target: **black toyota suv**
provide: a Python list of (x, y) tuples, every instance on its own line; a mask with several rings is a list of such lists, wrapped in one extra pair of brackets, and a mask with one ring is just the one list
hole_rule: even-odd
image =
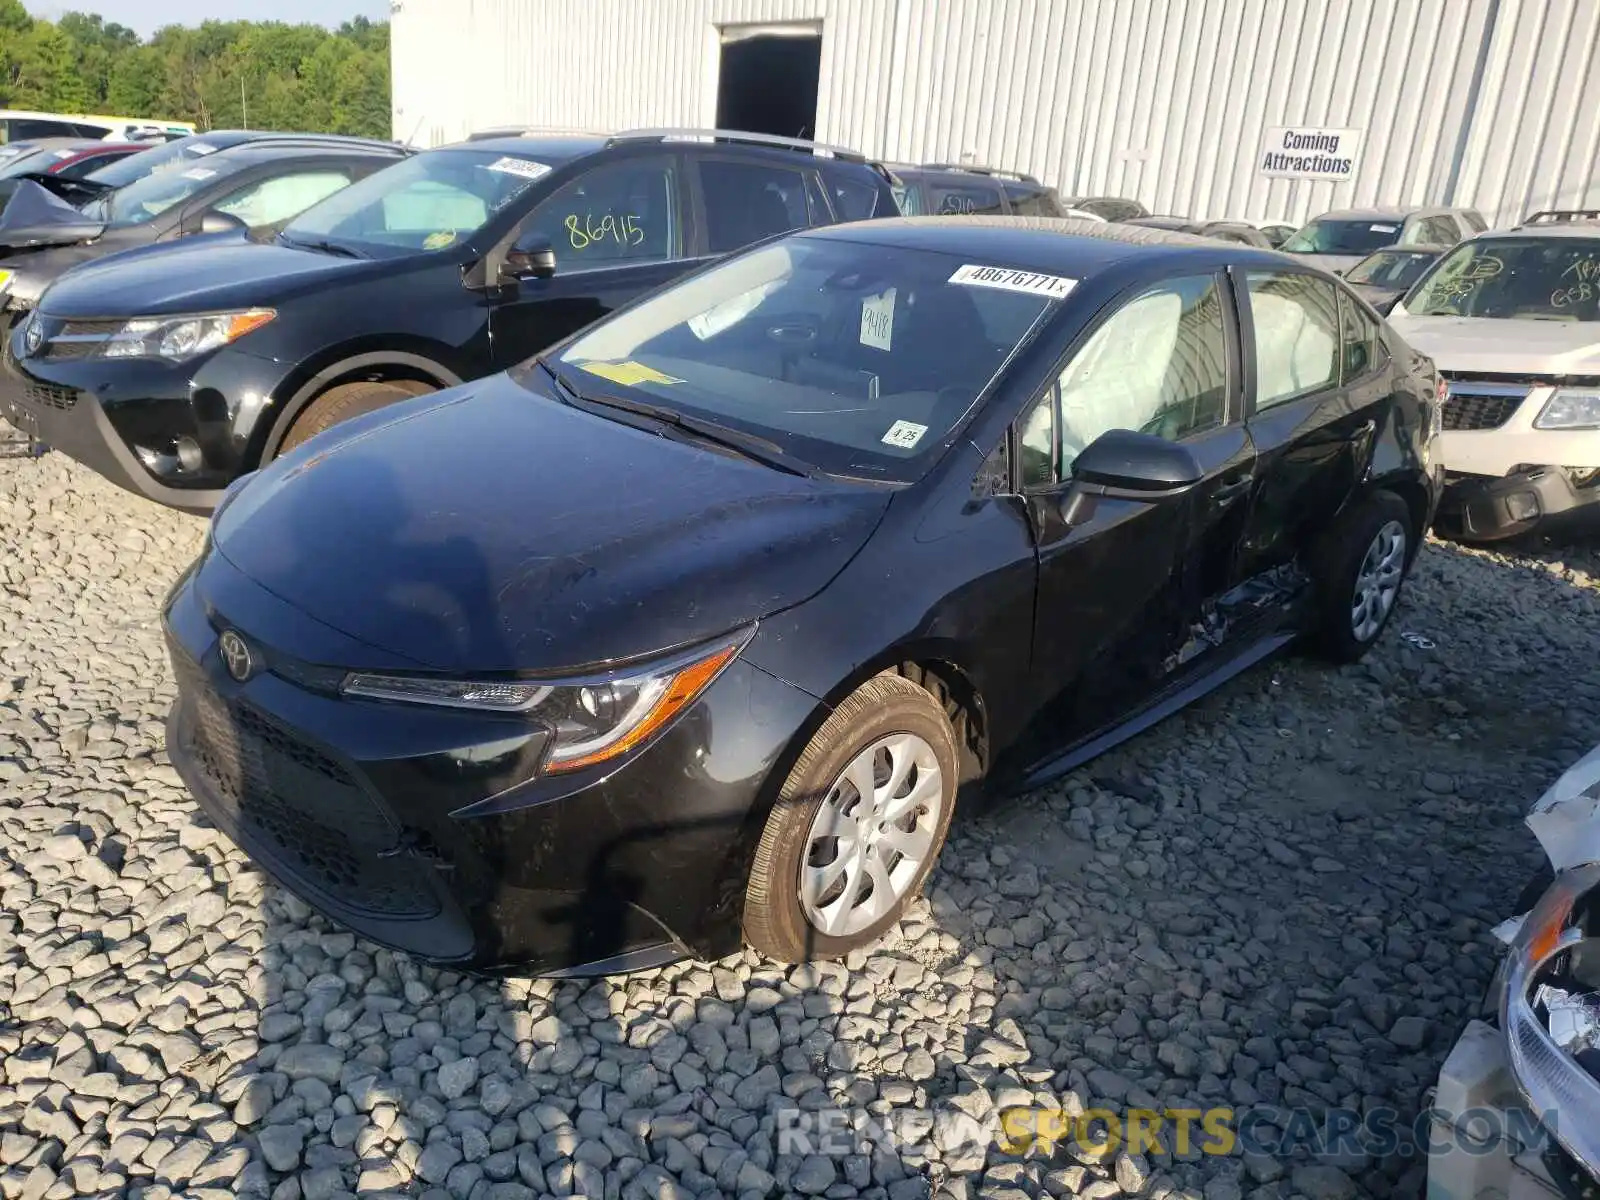
[(186, 511), (208, 512), (229, 482), (345, 418), (509, 367), (701, 263), (789, 230), (897, 214), (888, 171), (853, 152), (790, 139), (718, 131), (646, 130), (612, 136), (536, 136), (477, 140), (414, 155), (311, 207), (270, 239), (212, 238), (134, 251), (69, 272), (45, 293), (37, 310), (7, 341), (0, 411), (36, 443), (60, 449), (130, 490)]
[(22, 183), (0, 215), (0, 247), (7, 248), (0, 285), (11, 319), (35, 306), (44, 289), (58, 276), (74, 266), (134, 248), (167, 243), (195, 234), (274, 230), (313, 204), (412, 153), (399, 145), (364, 139), (303, 138), (280, 136), (209, 148), (203, 156), (182, 153), (123, 186), (113, 187), (77, 207), (33, 183)]
[(905, 215), (996, 215), (1054, 217), (1067, 215), (1055, 191), (1028, 174), (988, 167), (945, 164), (929, 164), (917, 166), (895, 165), (892, 169), (899, 186), (896, 190), (896, 200)]

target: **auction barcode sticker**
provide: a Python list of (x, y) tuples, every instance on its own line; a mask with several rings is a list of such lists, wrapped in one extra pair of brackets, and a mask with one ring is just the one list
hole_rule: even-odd
[(503, 157), (488, 165), (487, 170), (518, 176), (530, 180), (536, 180), (549, 173), (553, 168), (543, 163), (509, 156)]
[(1048, 299), (1061, 299), (1070, 294), (1078, 281), (1072, 279), (1014, 269), (968, 264), (960, 267), (949, 279), (949, 283), (997, 288), (1042, 296)]

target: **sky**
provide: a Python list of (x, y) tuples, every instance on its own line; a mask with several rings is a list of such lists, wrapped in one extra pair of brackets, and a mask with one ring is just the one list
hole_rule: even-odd
[(314, 22), (333, 27), (354, 16), (364, 15), (374, 19), (387, 19), (390, 6), (388, 0), (26, 0), (26, 6), (32, 15), (54, 19), (66, 11), (83, 11), (100, 14), (107, 22), (116, 22), (132, 28), (142, 36), (148, 36), (161, 26), (170, 24), (197, 25), (207, 19), (279, 20), (287, 23)]

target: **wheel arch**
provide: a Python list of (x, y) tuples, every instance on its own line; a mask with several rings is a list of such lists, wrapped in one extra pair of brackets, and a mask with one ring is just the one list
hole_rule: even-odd
[(770, 770), (756, 802), (752, 804), (720, 869), (714, 894), (722, 899), (699, 927), (684, 939), (697, 954), (721, 957), (740, 948), (746, 884), (760, 837), (784, 783), (804, 750), (841, 701), (871, 679), (886, 672), (896, 674), (930, 692), (949, 718), (961, 759), (956, 808), (975, 796), (990, 766), (988, 710), (970, 672), (959, 664), (955, 645), (941, 640), (921, 640), (897, 644), (856, 667), (814, 705), (806, 720), (799, 725)]
[(412, 381), (427, 383), (439, 389), (451, 387), (463, 382), (462, 376), (439, 359), (445, 356), (409, 348), (392, 347), (326, 353), (301, 365), (281, 388), (273, 406), (275, 413), (270, 423), (263, 423), (252, 438), (249, 461), (258, 467), (271, 459), (297, 418), (312, 401), (330, 388), (352, 382)]

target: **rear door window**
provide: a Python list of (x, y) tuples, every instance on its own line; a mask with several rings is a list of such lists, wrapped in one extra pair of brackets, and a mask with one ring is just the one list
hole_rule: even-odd
[(233, 192), (211, 205), (213, 209), (234, 216), (252, 229), (284, 223), (347, 185), (352, 181), (348, 170), (319, 168), (291, 173), (256, 181)]
[[(681, 256), (681, 227), (675, 162), (672, 158), (629, 158), (600, 165), (572, 180), (544, 200), (523, 226), (518, 237), (540, 232), (549, 238), (563, 272), (584, 268), (670, 260)], [(803, 188), (798, 201), (804, 212)]]
[(1339, 362), (1341, 339), (1337, 297), (1333, 283), (1302, 273), (1281, 271), (1252, 271), (1246, 276), (1254, 334), (1256, 371), (1256, 406), (1257, 412), (1338, 385), (1341, 371)]
[[(59, 137), (86, 136), (79, 133), (80, 127), (70, 122), (30, 118), (14, 119), (9, 120), (10, 131), (8, 140), (24, 140)], [(89, 136), (96, 138), (104, 138), (106, 129), (93, 129)]]
[(871, 182), (843, 172), (824, 172), (833, 208), (840, 221), (866, 220), (881, 215), (878, 211), (881, 190)]
[(1039, 183), (1020, 182), (1007, 182), (1003, 185), (1013, 215), (1021, 217), (1054, 217), (1062, 214), (1052, 189)]
[(809, 226), (804, 172), (759, 162), (709, 158), (698, 161), (706, 217), (708, 249), (713, 255), (731, 252), (768, 237)]
[(1005, 211), (1000, 188), (994, 184), (972, 183), (953, 184), (933, 182), (928, 185), (932, 211), (935, 215), (1002, 215)]
[(1338, 296), (1341, 322), (1341, 365), (1343, 382), (1348, 383), (1370, 373), (1386, 361), (1387, 355), (1378, 325), (1354, 298), (1341, 289)]

